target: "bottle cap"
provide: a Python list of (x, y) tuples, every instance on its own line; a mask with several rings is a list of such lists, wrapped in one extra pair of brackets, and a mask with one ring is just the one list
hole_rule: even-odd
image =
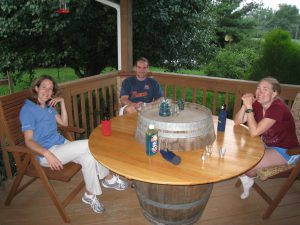
[(154, 129), (154, 124), (150, 124), (149, 127), (149, 129)]

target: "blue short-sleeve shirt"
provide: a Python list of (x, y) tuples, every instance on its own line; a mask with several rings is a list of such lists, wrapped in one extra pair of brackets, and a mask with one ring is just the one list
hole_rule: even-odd
[(139, 81), (135, 76), (127, 78), (123, 81), (120, 94), (120, 97), (125, 95), (129, 96), (129, 100), (135, 103), (140, 102), (150, 103), (151, 102), (158, 99), (163, 96), (163, 93), (158, 82), (155, 79), (148, 77), (144, 80), (143, 81)]
[(33, 130), (34, 141), (42, 146), (47, 149), (55, 145), (59, 145), (64, 143), (65, 139), (62, 135), (58, 133), (57, 129), (56, 118), (55, 118), (57, 113), (54, 107), (48, 107), (42, 108), (37, 104), (27, 99), (20, 112), (19, 116), (23, 132), (29, 130)]

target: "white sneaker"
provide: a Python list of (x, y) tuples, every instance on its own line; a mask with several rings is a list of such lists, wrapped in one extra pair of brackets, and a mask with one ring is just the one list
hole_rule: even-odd
[(254, 182), (254, 178), (246, 176), (247, 175), (243, 175), (238, 177), (240, 178), (243, 188), (244, 191), (243, 192), (240, 196), (241, 199), (245, 199), (249, 197), (251, 187), (253, 186)]
[[(112, 179), (108, 181), (109, 180), (104, 179), (102, 182), (103, 187), (108, 188), (114, 188), (116, 190), (120, 191), (125, 190), (128, 186), (128, 182), (121, 180), (118, 175), (113, 175), (113, 178)], [(112, 184), (111, 182), (112, 180)]]
[(87, 204), (89, 204), (95, 213), (103, 213), (105, 210), (104, 205), (101, 203), (100, 202), (96, 196), (97, 195), (92, 195), (92, 197), (89, 197), (85, 191), (84, 197), (83, 195), (82, 200), (82, 201)]

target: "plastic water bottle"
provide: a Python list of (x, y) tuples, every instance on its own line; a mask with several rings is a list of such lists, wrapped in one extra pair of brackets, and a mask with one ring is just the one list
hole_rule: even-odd
[(226, 109), (226, 105), (224, 104), (222, 104), (221, 109), (218, 116), (218, 123), (217, 130), (219, 131), (223, 131), (221, 132), (225, 131), (226, 122), (227, 114)]
[(154, 128), (154, 125), (152, 124), (150, 124), (146, 132), (146, 154), (149, 156), (151, 156), (157, 153), (158, 151), (158, 130)]

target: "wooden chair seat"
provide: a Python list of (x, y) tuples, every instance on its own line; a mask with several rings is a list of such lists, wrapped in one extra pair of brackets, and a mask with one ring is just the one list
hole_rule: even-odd
[(279, 166), (274, 166), (265, 168), (261, 168), (256, 171), (257, 175), (260, 180), (264, 181), (268, 179), (276, 178), (278, 174), (282, 174), (285, 173), (289, 174), (291, 171), (295, 166), (296, 165), (281, 165)]
[[(65, 182), (69, 182), (75, 174), (81, 170), (81, 165), (71, 162), (69, 163), (64, 165), (64, 169), (59, 171), (54, 171), (52, 170), (48, 167), (40, 167), (43, 169), (49, 180), (56, 180)], [(31, 177), (35, 177), (39, 178), (40, 177), (33, 164), (31, 163), (28, 167), (25, 173), (26, 175)]]

